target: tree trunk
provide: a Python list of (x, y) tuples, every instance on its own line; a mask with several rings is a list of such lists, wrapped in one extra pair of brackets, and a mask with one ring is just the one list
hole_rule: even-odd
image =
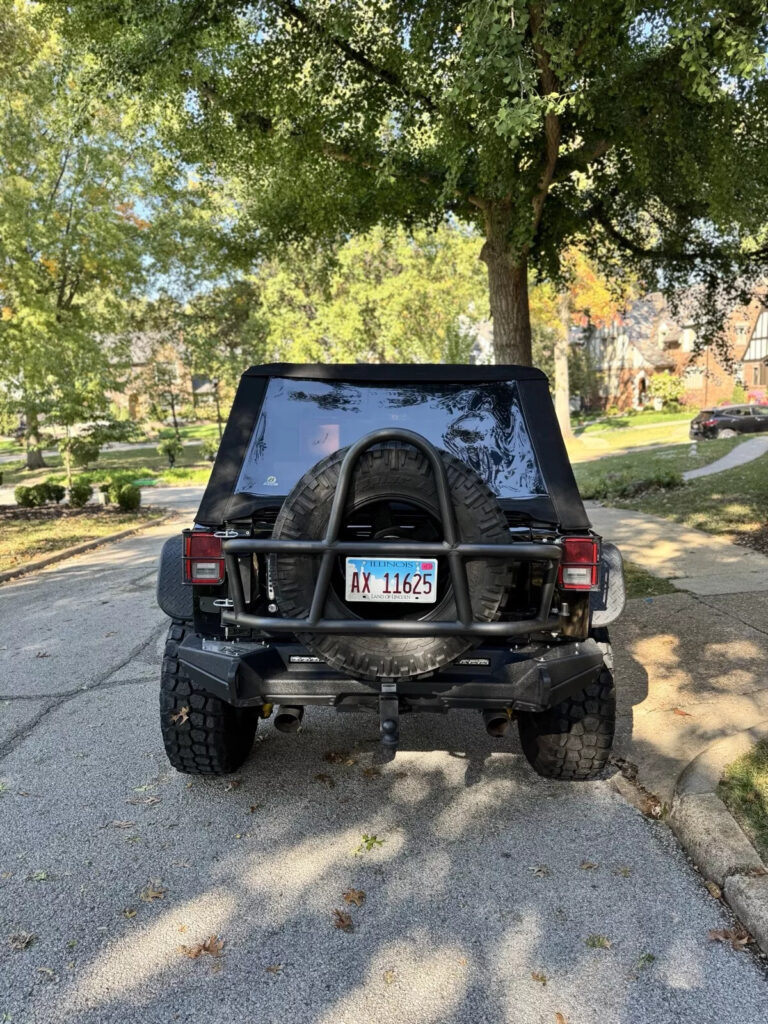
[(532, 365), (532, 349), (528, 293), (527, 260), (524, 255), (513, 253), (509, 247), (510, 216), (508, 203), (489, 204), (485, 211), (486, 239), (481, 252), (481, 259), (486, 263), (488, 270), (490, 310), (493, 323), (494, 355), (496, 364), (507, 364)]
[(36, 410), (25, 409), (26, 429), (26, 469), (36, 469), (45, 468), (46, 464), (44, 460), (40, 440), (40, 431), (38, 415)]
[(179, 425), (178, 424), (176, 410), (176, 397), (171, 391), (170, 396), (170, 405), (173, 425), (175, 436), (177, 441), (180, 441)]
[(562, 434), (565, 439), (572, 437), (570, 414), (570, 392), (568, 359), (569, 353), (569, 337), (571, 326), (571, 304), (569, 295), (565, 292), (559, 299), (559, 309), (562, 326), (562, 330), (556, 334), (554, 349), (554, 368), (555, 410)]

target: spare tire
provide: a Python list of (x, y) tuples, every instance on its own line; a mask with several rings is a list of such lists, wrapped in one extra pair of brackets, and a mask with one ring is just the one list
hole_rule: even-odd
[[(441, 541), (443, 537), (435, 480), (428, 460), (420, 450), (393, 441), (366, 451), (357, 463), (342, 522), (341, 539), (397, 539)], [(450, 663), (477, 644), (476, 639), (460, 636), (415, 637), (319, 634), (301, 633), (297, 639), (331, 666), (361, 679), (395, 679), (422, 675)], [(284, 503), (272, 532), (275, 539), (323, 539), (346, 448), (320, 461), (302, 477)], [(440, 452), (446, 471), (461, 541), (481, 543), (509, 543), (507, 521), (493, 493), (472, 470), (448, 453)], [(410, 618), (422, 620), (455, 620), (457, 616), (447, 559), (438, 559), (436, 604), (344, 603), (343, 559), (341, 555), (333, 574), (325, 609), (325, 618)], [(320, 561), (319, 557), (271, 555), (271, 576), (279, 613), (287, 617), (306, 617), (310, 608)], [(496, 620), (509, 586), (510, 572), (506, 561), (485, 558), (466, 561), (470, 600), (476, 621)]]

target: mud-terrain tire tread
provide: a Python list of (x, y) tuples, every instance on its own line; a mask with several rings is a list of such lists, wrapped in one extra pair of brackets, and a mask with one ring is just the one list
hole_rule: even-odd
[(603, 649), (607, 663), (595, 681), (579, 693), (540, 713), (525, 712), (518, 715), (518, 728), (523, 751), (529, 763), (540, 776), (553, 779), (583, 781), (594, 779), (600, 776), (608, 763), (615, 730), (616, 701), (608, 633), (605, 628), (593, 630), (592, 635)]
[[(161, 673), (160, 708), (161, 732), (166, 753), (172, 766), (179, 772), (196, 775), (225, 775), (239, 770), (251, 751), (259, 714), (254, 710), (236, 708), (226, 702), (195, 687), (185, 672), (177, 656), (179, 645), (187, 631), (186, 623), (174, 621), (168, 631)], [(184, 722), (172, 720), (184, 707), (188, 708), (188, 719)]]
[[(408, 678), (435, 671), (464, 654), (479, 642), (463, 636), (411, 638), (302, 634), (297, 638), (332, 667), (364, 680)], [(345, 448), (318, 462), (301, 480), (284, 502), (273, 532), (274, 538), (317, 539), (323, 535)], [(418, 498), (436, 505), (436, 491), (431, 467), (424, 453), (395, 441), (371, 449), (360, 458), (350, 491), (350, 501), (371, 500), (377, 481), (399, 481), (415, 490), (399, 497)], [(463, 540), (487, 543), (509, 543), (507, 522), (494, 494), (473, 470), (447, 452), (441, 452)], [(280, 614), (290, 617), (306, 617), (314, 584), (315, 569), (309, 559), (283, 555), (273, 556), (272, 569)], [(467, 563), (470, 598), (476, 620), (489, 622), (497, 620), (510, 583), (509, 566), (500, 560), (487, 559)], [(447, 608), (444, 601), (433, 609), (442, 618), (456, 617), (452, 597)], [(350, 616), (350, 611), (340, 602), (328, 601), (334, 616)], [(386, 486), (381, 489), (381, 496), (386, 497)]]

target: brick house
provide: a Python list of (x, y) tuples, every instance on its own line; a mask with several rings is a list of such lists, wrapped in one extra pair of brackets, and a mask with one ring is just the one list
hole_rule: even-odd
[(747, 306), (734, 309), (725, 328), (734, 362), (730, 368), (723, 364), (710, 349), (695, 354), (695, 331), (674, 321), (662, 294), (654, 293), (641, 297), (610, 327), (596, 331), (584, 342), (582, 332), (574, 331), (574, 339), (585, 345), (594, 376), (593, 393), (584, 397), (591, 407), (641, 408), (649, 403), (648, 384), (654, 374), (665, 371), (681, 376), (685, 382), (684, 403), (699, 408), (733, 402), (736, 387), (742, 386), (760, 402), (768, 391), (768, 311), (765, 306), (768, 289), (760, 288)]

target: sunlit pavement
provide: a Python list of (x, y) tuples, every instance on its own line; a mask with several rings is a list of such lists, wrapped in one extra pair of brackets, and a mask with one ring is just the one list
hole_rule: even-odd
[[(615, 793), (609, 780), (595, 784), (552, 784), (536, 778), (525, 765), (515, 739), (492, 742), (473, 713), (404, 718), (398, 759), (378, 770), (371, 764), (377, 724), (373, 717), (309, 711), (299, 737), (283, 736), (265, 724), (245, 770), (233, 781), (189, 779), (170, 770), (161, 748), (157, 718), (157, 679), (164, 621), (153, 602), (154, 567), (161, 540), (177, 527), (169, 525), (0, 588), (0, 782), (0, 1019), (34, 1024), (177, 1021), (354, 1024), (370, 1021), (541, 1024), (589, 1024), (726, 1020), (750, 1024), (768, 1018), (768, 988), (759, 960), (708, 938), (709, 931), (732, 923), (687, 864), (664, 824), (645, 819)], [(221, 955), (188, 956), (212, 934), (224, 942)], [(350, 915), (352, 931), (334, 927), (334, 910)], [(350, 888), (366, 894), (360, 907), (343, 899)]]

